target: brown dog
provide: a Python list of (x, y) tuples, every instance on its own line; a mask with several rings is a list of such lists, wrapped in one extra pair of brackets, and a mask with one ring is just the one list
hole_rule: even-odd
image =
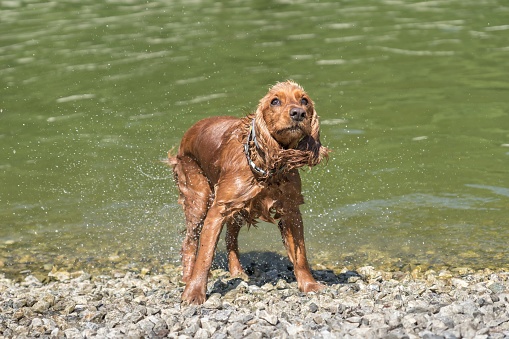
[(320, 144), (318, 118), (312, 101), (301, 86), (291, 81), (275, 84), (260, 101), (255, 113), (241, 119), (230, 117), (214, 117), (200, 120), (184, 134), (177, 156), (169, 156), (168, 163), (172, 165), (180, 193), (179, 202), (183, 206), (187, 227), (182, 249), (183, 281), (187, 283), (181, 299), (191, 304), (202, 304), (205, 300), (208, 274), (223, 225), (227, 226), (226, 240), (229, 269), (232, 276), (244, 275), (238, 256), (238, 233), (243, 224), (253, 225), (258, 219), (278, 224), (290, 260), (293, 264), (299, 289), (304, 292), (316, 291), (325, 287), (313, 278), (307, 261), (302, 220), (299, 205), (303, 203), (298, 167), (317, 165), (330, 151)]

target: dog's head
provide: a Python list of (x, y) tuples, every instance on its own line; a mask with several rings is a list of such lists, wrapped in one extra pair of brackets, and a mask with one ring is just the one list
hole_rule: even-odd
[(304, 151), (312, 151), (314, 160), (311, 166), (320, 162), (322, 158), (327, 156), (328, 151), (325, 147), (321, 146), (319, 132), (319, 125), (318, 116), (315, 110), (313, 101), (300, 85), (292, 81), (286, 81), (275, 84), (269, 91), (260, 101), (255, 116), (257, 130), (260, 134), (259, 138), (264, 140), (270, 147), (278, 147), (288, 150), (294, 149)]

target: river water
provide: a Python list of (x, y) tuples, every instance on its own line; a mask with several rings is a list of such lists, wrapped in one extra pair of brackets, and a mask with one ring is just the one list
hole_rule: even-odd
[[(252, 111), (272, 83), (290, 78), (302, 84), (315, 102), (322, 125), (322, 142), (334, 151), (328, 163), (303, 173), (306, 204), (302, 206), (306, 227), (306, 239), (311, 262), (337, 268), (362, 265), (401, 269), (423, 266), (507, 267), (509, 262), (509, 20), (509, 4), (501, 0), (406, 1), (402, 0), (333, 1), (308, 3), (297, 0), (261, 1), (140, 1), (136, 0), (72, 1), (3, 0), (0, 9), (0, 270), (12, 274), (51, 270), (52, 266), (84, 269), (122, 261), (129, 267), (147, 266), (154, 270), (165, 263), (178, 261), (184, 221), (170, 170), (159, 162), (178, 143), (185, 130), (197, 120), (214, 115), (243, 116)], [(284, 252), (276, 226), (264, 225), (240, 232), (241, 253)]]

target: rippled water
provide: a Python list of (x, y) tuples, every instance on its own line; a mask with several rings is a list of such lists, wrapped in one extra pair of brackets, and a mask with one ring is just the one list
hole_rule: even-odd
[[(507, 71), (509, 67), (509, 7), (504, 1), (408, 1), (320, 2), (309, 4), (302, 1), (166, 1), (152, 2), (131, 0), (46, 2), (13, 0), (0, 2), (0, 220), (0, 269), (9, 272), (50, 269), (52, 264), (68, 262), (92, 265), (124, 256), (134, 263), (178, 261), (184, 216), (176, 202), (177, 195), (170, 170), (159, 163), (169, 149), (177, 146), (184, 131), (199, 118), (223, 114), (242, 116), (252, 111), (271, 83), (291, 78), (301, 83), (313, 98), (321, 117), (323, 143), (335, 150), (327, 165), (304, 173), (306, 203), (303, 208), (307, 230), (307, 241), (312, 262), (339, 267), (362, 264), (402, 268), (417, 265), (440, 266), (505, 267), (509, 261), (507, 242), (509, 235), (509, 109)], [(276, 226), (265, 225), (241, 233), (241, 252), (282, 250)]]

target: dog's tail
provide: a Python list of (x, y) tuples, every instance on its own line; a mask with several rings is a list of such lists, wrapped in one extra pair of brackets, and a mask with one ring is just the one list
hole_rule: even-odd
[(176, 154), (174, 154), (174, 148), (173, 148), (168, 151), (168, 156), (166, 159), (162, 159), (161, 162), (164, 163), (173, 168), (178, 164), (178, 158)]

